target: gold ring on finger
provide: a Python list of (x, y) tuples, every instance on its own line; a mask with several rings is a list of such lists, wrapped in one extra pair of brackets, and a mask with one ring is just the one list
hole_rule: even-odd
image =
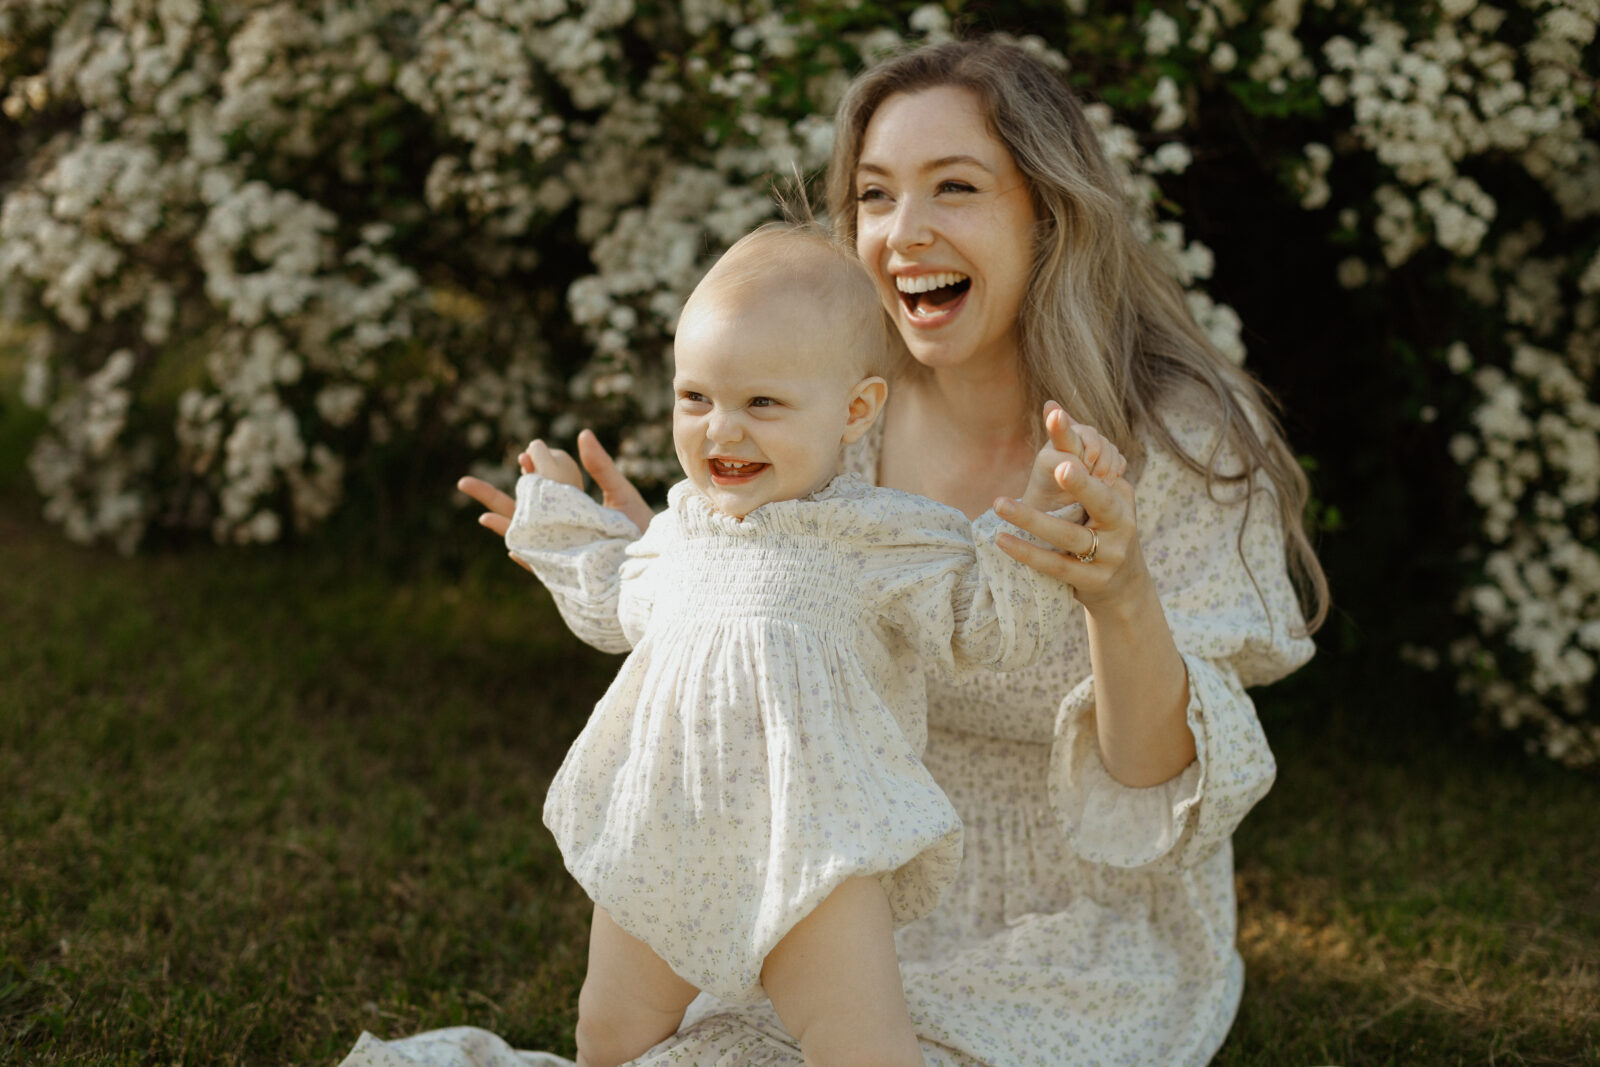
[(1080, 563), (1091, 563), (1095, 560), (1098, 548), (1099, 541), (1097, 532), (1093, 528), (1089, 529), (1092, 538), (1090, 547), (1087, 553), (1071, 553)]

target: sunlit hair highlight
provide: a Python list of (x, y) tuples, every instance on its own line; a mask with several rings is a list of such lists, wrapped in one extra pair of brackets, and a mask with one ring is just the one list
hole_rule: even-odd
[[(1055, 70), (1020, 47), (993, 38), (928, 46), (885, 60), (854, 79), (839, 107), (827, 184), (828, 211), (840, 236), (853, 246), (856, 238), (856, 171), (868, 124), (880, 105), (894, 95), (952, 86), (974, 93), (992, 134), (1009, 149), (1032, 194), (1037, 226), (1031, 275), (1018, 323), (1021, 372), (1032, 410), (1055, 398), (1077, 419), (1097, 427), (1139, 462), (1143, 440), (1153, 440), (1205, 477), (1211, 493), (1243, 498), (1246, 511), (1255, 501), (1257, 471), (1270, 479), (1291, 567), (1311, 631), (1326, 618), (1329, 588), (1303, 525), (1310, 486), (1277, 421), (1274, 401), (1250, 375), (1219, 354), (1190, 314), (1182, 289), (1155, 249), (1136, 235), (1120, 184), (1079, 101)], [(1163, 422), (1162, 413), (1183, 406), (1200, 408), (1219, 424), (1221, 431), (1207, 455), (1188, 454)]]

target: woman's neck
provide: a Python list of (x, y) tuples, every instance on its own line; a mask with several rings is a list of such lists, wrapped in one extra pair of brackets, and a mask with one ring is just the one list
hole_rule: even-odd
[(913, 377), (906, 384), (926, 422), (943, 426), (966, 447), (996, 453), (1029, 448), (1032, 437), (1031, 419), (1043, 417), (1041, 413), (1031, 413), (1022, 381), (1013, 368), (997, 371), (987, 368), (979, 372), (964, 367), (933, 369)]
[(1017, 382), (931, 372), (897, 383), (893, 401), (886, 407), (878, 474), (882, 485), (913, 492), (955, 507), (973, 518), (987, 509), (998, 495), (1020, 496), (1025, 488), (1034, 452), (1029, 431), (1027, 403)]

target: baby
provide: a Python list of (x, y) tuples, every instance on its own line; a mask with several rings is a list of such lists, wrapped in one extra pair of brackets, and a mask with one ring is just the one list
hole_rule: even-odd
[[(587, 977), (579, 1000), (578, 1064), (588, 1067), (625, 1063), (675, 1032), (698, 990), (738, 1003), (766, 995), (810, 1064), (923, 1064), (901, 986), (892, 930), (932, 909), (960, 865), (961, 822), (918, 758), (926, 739), (923, 671), (1022, 668), (1064, 628), (1072, 591), (1005, 555), (994, 538), (1009, 527), (991, 512), (972, 522), (955, 509), (840, 472), (842, 448), (864, 436), (885, 406), (893, 338), (870, 278), (852, 254), (811, 227), (772, 225), (745, 237), (721, 258), (687, 300), (675, 338), (673, 444), (686, 475), (642, 536), (628, 518), (589, 499), (572, 459), (536, 441), (525, 454), (507, 546), (546, 583), (573, 632), (604, 651), (632, 651), (557, 772), (543, 813), (570, 870), (595, 902)], [(1038, 455), (1024, 501), (1043, 510), (1069, 505), (1053, 474), (1070, 454), (1049, 443)], [(1047, 429), (1095, 473), (1114, 480), (1122, 458), (1098, 439), (1087, 449), (1052, 409)]]

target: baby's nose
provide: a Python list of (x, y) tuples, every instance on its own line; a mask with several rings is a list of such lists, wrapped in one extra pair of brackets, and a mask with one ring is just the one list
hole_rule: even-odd
[(731, 413), (723, 411), (714, 411), (708, 420), (707, 433), (709, 440), (720, 444), (738, 441), (744, 436), (741, 420)]

